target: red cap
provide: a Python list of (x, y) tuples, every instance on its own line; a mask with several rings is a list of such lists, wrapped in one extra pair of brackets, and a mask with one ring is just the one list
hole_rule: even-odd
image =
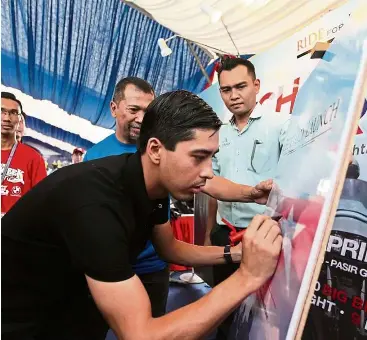
[(81, 148), (76, 148), (73, 150), (73, 154), (78, 153), (84, 154), (86, 152)]

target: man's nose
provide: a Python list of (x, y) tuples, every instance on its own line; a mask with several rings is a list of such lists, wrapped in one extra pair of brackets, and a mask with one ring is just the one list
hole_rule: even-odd
[(140, 110), (140, 112), (139, 110), (135, 116), (135, 122), (139, 123), (141, 124), (143, 120), (145, 113), (143, 110)]
[(230, 100), (231, 98), (231, 100), (235, 100), (239, 98), (239, 93), (237, 89), (232, 89), (231, 94)]
[(200, 177), (206, 179), (211, 179), (215, 176), (214, 175), (212, 167), (212, 161), (210, 158), (205, 164), (204, 168), (202, 169)]
[(1, 117), (1, 121), (10, 122), (10, 116), (7, 112), (6, 114), (2, 114)]

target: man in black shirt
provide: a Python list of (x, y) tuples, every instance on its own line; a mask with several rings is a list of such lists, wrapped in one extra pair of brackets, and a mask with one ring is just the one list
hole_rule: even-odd
[[(275, 269), (282, 241), (278, 224), (263, 215), (255, 217), (249, 227), (241, 245), (232, 248), (195, 246), (175, 240), (168, 219), (168, 194), (179, 200), (192, 199), (194, 193), (203, 191), (224, 200), (233, 183), (228, 182), (221, 195), (217, 195), (222, 180), (213, 178), (211, 158), (218, 148), (218, 131), (221, 123), (211, 108), (200, 98), (185, 91), (176, 91), (159, 96), (149, 105), (141, 127), (139, 151), (135, 154), (108, 157), (63, 168), (47, 178), (21, 199), (2, 219), (2, 339), (103, 339), (105, 324), (89, 295), (89, 290), (98, 308), (119, 339), (172, 339), (186, 337), (192, 339), (201, 338), (212, 329), (250, 294), (260, 287), (272, 274)], [(152, 318), (149, 300), (143, 286), (130, 267), (150, 237), (153, 241), (158, 253), (169, 262), (192, 266), (224, 263), (228, 261), (242, 261), (239, 270), (199, 301), (159, 318)], [(238, 197), (245, 201), (264, 201), (266, 183), (256, 188), (233, 189), (232, 197)]]

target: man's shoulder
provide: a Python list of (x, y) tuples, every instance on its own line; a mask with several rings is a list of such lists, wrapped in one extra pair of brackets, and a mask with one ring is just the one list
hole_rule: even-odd
[(43, 159), (43, 157), (41, 153), (35, 148), (29, 145), (22, 143), (18, 143), (17, 149), (18, 147), (22, 154), (23, 155), (27, 155), (27, 158), (30, 159), (34, 159), (39, 160)]
[(269, 125), (275, 127), (282, 127), (285, 123), (291, 119), (291, 114), (283, 112), (277, 112), (276, 110), (272, 109), (266, 109), (262, 111), (261, 121), (267, 125)]
[(127, 153), (131, 154), (136, 152), (137, 150), (136, 144), (126, 144), (118, 141), (114, 134), (97, 144), (88, 151), (84, 159), (86, 162), (91, 160), (109, 156), (119, 155)]
[(99, 155), (101, 152), (106, 150), (114, 141), (114, 134), (111, 134), (93, 146), (87, 151), (86, 156), (88, 159), (92, 159), (95, 157), (100, 157), (100, 155)]
[(68, 196), (72, 196), (76, 206), (84, 206), (92, 202), (96, 203), (111, 200), (119, 189), (122, 178), (128, 162), (127, 155), (111, 156), (71, 165), (62, 168), (56, 171), (49, 176), (49, 186), (57, 188), (58, 192), (66, 192)]
[(88, 168), (90, 172), (97, 171), (107, 171), (113, 173), (118, 173), (127, 165), (128, 159), (131, 154), (124, 154), (120, 155), (111, 155), (98, 157), (91, 159), (87, 162), (83, 162), (75, 165), (70, 166), (80, 166), (85, 167), (86, 171)]
[(112, 134), (111, 134), (99, 142), (94, 145), (91, 149), (96, 148), (102, 147), (111, 143), (115, 141), (115, 136), (113, 132)]
[(230, 122), (226, 122), (228, 123), (223, 123), (222, 126), (221, 126), (219, 131), (221, 135), (228, 133), (232, 128), (233, 130), (232, 123)]
[(290, 120), (291, 118), (291, 114), (283, 112), (276, 112), (277, 115), (278, 113), (278, 118), (279, 124), (284, 124), (285, 122)]
[(41, 151), (40, 151), (35, 147), (29, 144), (21, 143), (19, 144), (25, 145), (32, 149), (38, 154), (42, 157), (43, 157)]
[(114, 134), (112, 133), (105, 138), (100, 141), (92, 146), (89, 150), (92, 150), (101, 146), (103, 146), (112, 142), (114, 138)]
[(276, 107), (274, 102), (270, 102), (269, 103), (257, 104), (257, 110), (261, 113), (262, 117), (278, 120), (284, 120), (289, 119), (291, 115), (290, 114), (283, 111), (280, 112), (276, 111)]

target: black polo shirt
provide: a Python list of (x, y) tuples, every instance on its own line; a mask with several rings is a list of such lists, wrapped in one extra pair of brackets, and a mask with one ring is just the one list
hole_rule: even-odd
[(17, 203), (2, 219), (2, 334), (4, 339), (101, 339), (100, 331), (105, 330), (105, 326), (88, 292), (85, 274), (97, 280), (109, 282), (121, 281), (131, 278), (134, 274), (131, 266), (139, 253), (143, 250), (155, 224), (162, 224), (168, 221), (169, 198), (154, 201), (150, 200), (146, 191), (140, 153), (109, 157), (69, 166), (59, 170), (42, 181), (21, 199)]

